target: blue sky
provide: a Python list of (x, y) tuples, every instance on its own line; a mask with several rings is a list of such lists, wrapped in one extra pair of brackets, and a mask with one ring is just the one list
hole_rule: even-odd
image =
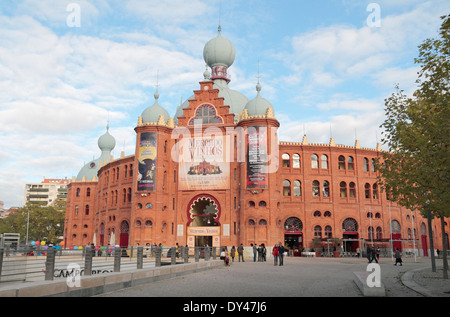
[[(401, 0), (365, 1), (335, 0), (324, 1), (213, 0), (209, 1), (155, 0), (52, 0), (38, 1), (1, 1), (0, 13), (0, 197), (6, 207), (22, 205), (25, 182), (39, 182), (44, 178), (60, 178), (76, 176), (84, 163), (100, 155), (96, 140), (104, 133), (108, 119), (111, 133), (116, 139), (115, 158), (123, 151), (128, 155), (133, 154), (135, 146), (135, 128), (139, 114), (154, 102), (153, 96), (159, 72), (159, 101), (173, 117), (182, 97), (184, 101), (198, 88), (204, 72), (203, 49), (206, 42), (217, 35), (217, 27), (220, 21), (223, 36), (231, 40), (236, 49), (236, 60), (229, 70), (231, 77), (230, 88), (240, 91), (250, 99), (254, 98), (259, 65), (263, 96), (273, 104), (276, 116), (281, 124), (279, 132), (281, 141), (300, 141), (305, 130), (310, 142), (328, 143), (332, 134), (338, 144), (354, 145), (356, 135), (362, 146), (374, 148), (381, 137), (380, 125), (384, 119), (384, 99), (390, 96), (396, 83), (409, 94), (413, 93), (418, 66), (413, 63), (418, 51), (417, 46), (427, 38), (437, 36), (441, 15), (448, 14), (450, 7), (446, 1)], [(381, 26), (368, 26), (369, 3), (374, 3), (380, 8)], [(66, 10), (71, 3), (80, 7), (80, 27), (69, 27), (67, 17), (72, 13)]]

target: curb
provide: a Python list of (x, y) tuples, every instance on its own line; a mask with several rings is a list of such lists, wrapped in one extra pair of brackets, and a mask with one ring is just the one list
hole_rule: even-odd
[(402, 284), (425, 297), (439, 297), (441, 296), (420, 285), (415, 282), (414, 281), (413, 277), (416, 272), (428, 269), (428, 267), (423, 267), (425, 268), (420, 268), (405, 272), (401, 277), (401, 280)]

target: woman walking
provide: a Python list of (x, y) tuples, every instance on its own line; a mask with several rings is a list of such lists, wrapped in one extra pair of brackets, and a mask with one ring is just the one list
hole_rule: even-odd
[(274, 258), (274, 264), (276, 267), (278, 263), (279, 249), (277, 244), (275, 244), (272, 251), (272, 254)]

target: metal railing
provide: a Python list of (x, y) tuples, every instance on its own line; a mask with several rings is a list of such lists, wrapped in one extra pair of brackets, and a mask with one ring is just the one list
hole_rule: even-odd
[(32, 248), (0, 249), (0, 284), (5, 283), (30, 282), (66, 278), (74, 274), (85, 275), (91, 275), (147, 268), (193, 262), (215, 260), (218, 256), (219, 248), (204, 248), (200, 247), (190, 248), (186, 247), (130, 246), (126, 248), (115, 247), (95, 248), (87, 247), (83, 249), (66, 249), (38, 246)]

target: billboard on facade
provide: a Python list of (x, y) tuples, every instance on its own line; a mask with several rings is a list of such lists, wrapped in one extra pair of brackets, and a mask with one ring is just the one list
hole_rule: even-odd
[(157, 149), (157, 132), (142, 132), (140, 138), (138, 158), (138, 163), (139, 167), (138, 172), (137, 191), (156, 191), (156, 171)]
[(267, 179), (267, 127), (263, 126), (251, 126), (247, 128), (247, 161), (247, 188), (262, 188), (267, 187), (268, 182)]
[(178, 178), (179, 182), (179, 189), (184, 190), (205, 190), (226, 189), (230, 187), (230, 163), (226, 162), (225, 143), (224, 136), (203, 136), (199, 138), (191, 138), (185, 141), (180, 151), (179, 168)]

